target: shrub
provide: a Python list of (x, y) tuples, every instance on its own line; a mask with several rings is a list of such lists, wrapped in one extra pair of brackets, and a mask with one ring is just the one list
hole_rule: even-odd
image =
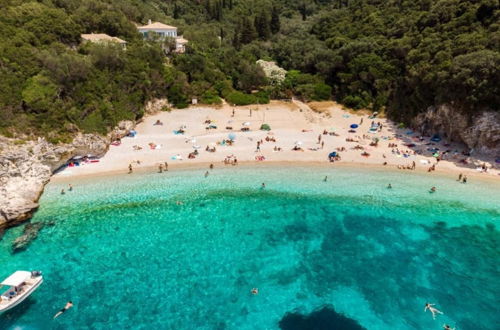
[(349, 95), (345, 97), (344, 97), (342, 101), (342, 103), (348, 107), (356, 109), (358, 109), (362, 108), (366, 106), (365, 101), (359, 96), (355, 96)]
[(256, 103), (256, 99), (253, 95), (249, 94), (246, 94), (238, 91), (234, 91), (230, 93), (229, 93), (226, 98), (229, 103), (235, 105), (248, 105)]
[(318, 101), (325, 100), (329, 100), (331, 97), (332, 92), (332, 88), (324, 83), (318, 83), (314, 85), (314, 93), (312, 99)]

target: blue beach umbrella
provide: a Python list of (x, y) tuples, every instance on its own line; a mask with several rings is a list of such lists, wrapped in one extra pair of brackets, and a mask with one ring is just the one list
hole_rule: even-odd
[(358, 125), (356, 124), (351, 124), (350, 127), (351, 128), (353, 129), (358, 128)]
[(232, 141), (234, 141), (236, 139), (236, 135), (234, 133), (230, 133), (228, 136), (228, 138)]

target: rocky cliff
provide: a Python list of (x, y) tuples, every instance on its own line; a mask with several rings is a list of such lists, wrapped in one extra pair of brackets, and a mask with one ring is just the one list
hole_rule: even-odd
[(426, 112), (422, 113), (415, 118), (412, 123), (415, 129), (421, 132), (429, 135), (438, 134), (452, 141), (461, 142), (468, 146), (474, 153), (478, 153), (500, 158), (500, 112), (496, 111), (482, 111), (475, 114), (471, 115), (451, 105), (444, 104), (436, 107), (429, 107)]
[(25, 141), (0, 137), (0, 230), (17, 224), (30, 218), (33, 212), (38, 206), (38, 200), (45, 186), (54, 171), (63, 165), (71, 158), (77, 156), (84, 156), (91, 154), (99, 157), (105, 154), (111, 141), (124, 136), (134, 127), (134, 123), (130, 121), (123, 121), (111, 132), (106, 137), (92, 134), (77, 134), (72, 142), (68, 144), (53, 144), (40, 137), (37, 141)]

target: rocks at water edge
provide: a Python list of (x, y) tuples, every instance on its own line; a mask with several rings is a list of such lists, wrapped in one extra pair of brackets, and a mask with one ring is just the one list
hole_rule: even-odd
[(426, 112), (419, 114), (413, 121), (412, 125), (419, 131), (426, 134), (431, 135), (436, 133), (452, 141), (462, 142), (475, 151), (479, 153), (492, 156), (496, 156), (500, 155), (500, 112), (486, 110), (478, 112), (472, 115), (467, 112), (461, 111), (458, 107), (447, 104), (437, 106), (429, 107)]
[(12, 249), (13, 253), (15, 253), (25, 249), (29, 244), (29, 243), (37, 237), (39, 232), (44, 226), (45, 225), (41, 222), (38, 222), (34, 223), (29, 223), (25, 225), (22, 235), (15, 239), (12, 245)]
[(112, 140), (125, 136), (135, 125), (133, 121), (121, 121), (117, 128), (105, 136), (77, 133), (71, 143), (61, 144), (53, 144), (48, 142), (43, 138), (39, 138), (35, 141), (28, 141), (0, 137), (0, 229), (10, 227), (29, 219), (38, 206), (38, 200), (53, 172), (73, 157), (91, 154), (100, 157), (106, 153)]

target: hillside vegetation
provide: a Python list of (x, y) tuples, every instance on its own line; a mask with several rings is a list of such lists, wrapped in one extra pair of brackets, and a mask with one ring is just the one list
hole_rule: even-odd
[[(221, 96), (234, 104), (265, 103), (271, 98), (287, 98), (293, 95), (309, 100), (334, 99), (352, 108), (385, 109), (393, 119), (406, 121), (433, 104), (452, 103), (470, 113), (486, 108), (498, 110), (500, 106), (500, 13), (497, 0), (193, 0), (164, 1), (156, 0), (53, 0), (37, 1), (3, 0), (0, 7), (0, 133), (44, 135), (55, 141), (67, 139), (77, 130), (103, 133), (122, 119), (136, 119), (143, 115), (143, 105), (152, 98), (166, 97), (178, 107), (184, 107), (193, 96), (205, 103), (219, 103)], [(149, 19), (175, 25), (190, 43), (186, 53), (164, 56), (159, 43), (143, 41), (134, 24), (145, 24)], [(81, 44), (80, 34), (93, 32), (120, 37), (128, 42), (126, 50), (110, 45)], [(258, 59), (273, 60), (289, 71), (283, 84), (272, 84), (256, 63)]]

